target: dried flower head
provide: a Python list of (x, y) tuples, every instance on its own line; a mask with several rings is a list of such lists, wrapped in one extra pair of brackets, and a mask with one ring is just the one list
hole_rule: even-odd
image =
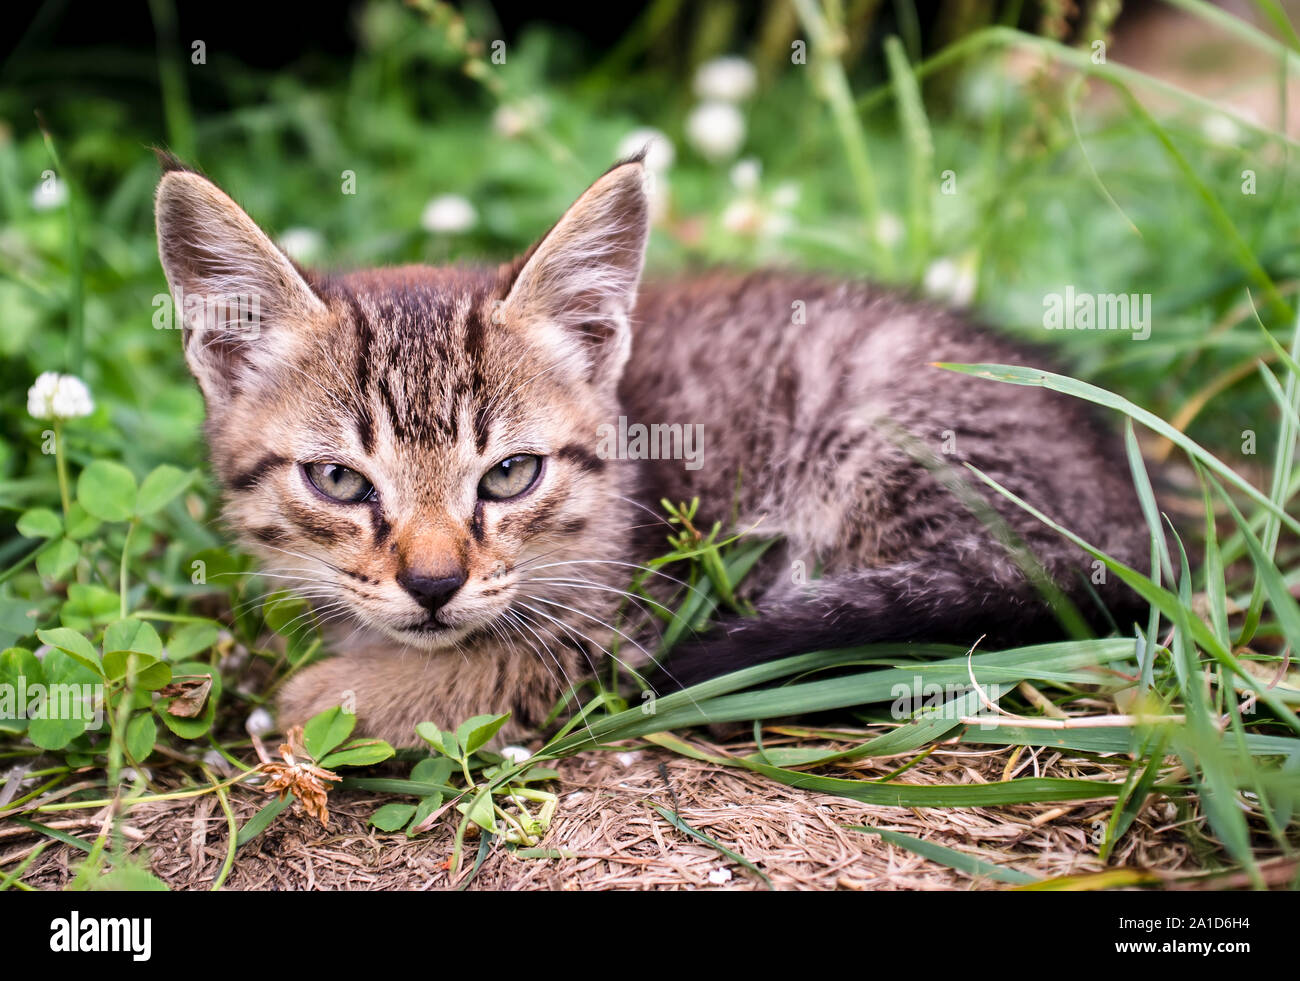
[(288, 743), (280, 745), (280, 753), (284, 762), (266, 762), (262, 767), (269, 777), (263, 788), (268, 793), (278, 792), (282, 801), (291, 792), (301, 801), (308, 814), (317, 818), (324, 827), (328, 827), (327, 795), (329, 788), (325, 781), (340, 781), (340, 777), (333, 772), (316, 766), (302, 745), (303, 731), (301, 726), (294, 726), (287, 735)]

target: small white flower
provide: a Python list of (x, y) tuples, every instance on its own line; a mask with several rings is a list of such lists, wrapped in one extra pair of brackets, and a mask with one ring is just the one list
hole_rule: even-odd
[(43, 372), (28, 390), (27, 410), (30, 415), (38, 419), (72, 419), (89, 415), (94, 409), (93, 400), (85, 383), (75, 376), (51, 372)]
[(32, 192), (32, 205), (35, 210), (42, 211), (53, 210), (65, 204), (68, 198), (67, 188), (64, 182), (56, 177), (50, 177), (39, 182)]
[(982, 68), (966, 72), (960, 85), (956, 86), (956, 96), (958, 104), (967, 114), (978, 119), (988, 118), (1001, 108), (1005, 110), (1008, 97), (1014, 97), (1013, 87), (1007, 78), (995, 71)]
[(799, 201), (801, 194), (799, 183), (792, 181), (786, 181), (777, 186), (772, 195), (772, 203), (777, 207), (783, 209), (793, 208)]
[(217, 750), (213, 749), (207, 751), (202, 757), (202, 761), (204, 765), (220, 773), (225, 774), (230, 772), (231, 768), (229, 761)]
[(748, 157), (735, 162), (730, 172), (730, 178), (733, 185), (741, 192), (751, 192), (757, 189), (761, 175), (761, 164), (756, 158)]
[(700, 104), (693, 109), (686, 120), (686, 133), (689, 142), (700, 154), (711, 161), (718, 162), (734, 157), (744, 140), (746, 131), (745, 121), (740, 111), (733, 105), (727, 102), (713, 101)]
[(708, 880), (711, 884), (720, 885), (726, 884), (732, 880), (732, 872), (728, 869), (724, 867), (712, 870), (708, 873)]
[(315, 261), (323, 251), (324, 241), (321, 235), (313, 229), (305, 227), (292, 227), (283, 231), (278, 240), (279, 246), (289, 257), (300, 263), (309, 264)]
[(703, 100), (713, 100), (727, 102), (738, 102), (750, 97), (756, 88), (757, 76), (754, 66), (742, 57), (734, 56), (723, 56), (704, 63), (697, 70), (694, 80), (694, 91), (697, 97)]
[(493, 113), (491, 122), (494, 133), (507, 138), (513, 138), (519, 136), (529, 128), (529, 121), (525, 115), (518, 106), (510, 104), (500, 104)]
[(275, 724), (269, 712), (264, 708), (259, 707), (253, 710), (246, 719), (245, 728), (252, 735), (261, 736), (275, 729)]
[(891, 212), (882, 212), (877, 218), (874, 228), (877, 239), (885, 245), (891, 247), (899, 243), (903, 237), (904, 227), (900, 219)]
[(525, 761), (532, 757), (532, 753), (524, 747), (518, 746), (507, 746), (500, 749), (500, 754), (512, 763), (517, 764)]
[(1237, 146), (1240, 140), (1241, 132), (1237, 122), (1225, 115), (1216, 113), (1203, 118), (1201, 126), (1202, 134), (1207, 141), (1222, 146)]
[(956, 258), (942, 258), (934, 261), (926, 270), (923, 283), (925, 292), (932, 297), (959, 306), (966, 306), (973, 300), (976, 290), (976, 279), (975, 260), (972, 253)]
[(492, 118), (492, 127), (495, 133), (506, 138), (516, 138), (528, 131), (535, 129), (544, 123), (549, 113), (545, 102), (539, 98), (524, 98), (513, 102), (501, 104), (494, 112)]
[(432, 233), (459, 233), (473, 228), (477, 221), (477, 212), (471, 203), (461, 195), (448, 194), (439, 196), (428, 202), (421, 216), (421, 224), (424, 229)]
[(617, 151), (617, 157), (621, 159), (632, 156), (646, 149), (644, 164), (647, 170), (656, 174), (661, 174), (673, 165), (675, 158), (675, 146), (664, 133), (652, 127), (642, 127), (632, 131), (620, 142)]
[(788, 234), (794, 226), (794, 218), (789, 214), (782, 211), (769, 211), (764, 217), (761, 230), (763, 235), (773, 238), (779, 238)]
[(754, 235), (761, 229), (764, 219), (764, 214), (759, 204), (754, 199), (746, 197), (734, 200), (726, 208), (721, 217), (721, 223), (726, 230), (734, 234), (743, 235)]

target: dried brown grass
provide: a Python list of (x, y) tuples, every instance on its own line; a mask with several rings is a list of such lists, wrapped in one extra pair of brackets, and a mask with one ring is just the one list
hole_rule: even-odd
[[(474, 876), (468, 873), (478, 845), (468, 841), (466, 867), (455, 877), (447, 869), (455, 827), (450, 812), (433, 831), (414, 839), (378, 831), (366, 823), (383, 795), (343, 791), (330, 794), (330, 825), (326, 829), (295, 806), (239, 852), (225, 888), (257, 890), (430, 890), (466, 885), (471, 889), (544, 890), (766, 888), (761, 879), (668, 824), (650, 805), (676, 808), (687, 824), (752, 861), (781, 889), (960, 890), (1006, 888), (1003, 884), (956, 871), (847, 826), (862, 825), (905, 832), (1038, 877), (1076, 876), (1102, 870), (1093, 837), (1110, 812), (1111, 801), (978, 808), (928, 809), (873, 806), (773, 783), (748, 771), (725, 769), (645, 745), (620, 751), (587, 752), (558, 764), (560, 806), (542, 846), (565, 857), (524, 859), (502, 847), (493, 847)], [(135, 805), (129, 812), (126, 835), (132, 849), (146, 849), (154, 872), (174, 889), (210, 889), (227, 855), (228, 821), (212, 794), (186, 800)], [(1121, 766), (1074, 759), (1049, 750), (988, 749), (945, 744), (898, 779), (909, 783), (944, 784), (996, 781), (1017, 773), (1119, 780)], [(1171, 803), (1157, 796), (1146, 805), (1110, 865), (1139, 868), (1166, 878), (1198, 871)], [(62, 843), (46, 850), (23, 878), (37, 888), (60, 888), (73, 876), (78, 853)], [(13, 866), (41, 839), (13, 828), (0, 839), (0, 870)], [(240, 826), (267, 802), (266, 795), (250, 787), (236, 786), (229, 798)], [(897, 759), (870, 759), (836, 769), (836, 775), (878, 779), (900, 765)], [(734, 740), (724, 752), (747, 753), (754, 745)], [(91, 837), (103, 814), (82, 819)]]

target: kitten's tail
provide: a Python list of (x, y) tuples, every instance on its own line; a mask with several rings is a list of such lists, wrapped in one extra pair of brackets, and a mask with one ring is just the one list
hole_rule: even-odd
[[(971, 646), (978, 641), (985, 650), (1057, 639), (1065, 635), (1058, 613), (1018, 567), (965, 564), (955, 557), (930, 556), (925, 560), (859, 571), (809, 583), (805, 592), (760, 607), (759, 617), (730, 619), (674, 649), (664, 670), (671, 687), (685, 687), (752, 665), (802, 653), (872, 643), (920, 641)], [(1097, 590), (1121, 627), (1137, 596), (1118, 583)], [(1110, 617), (1083, 588), (1069, 589), (1084, 620), (1094, 627), (1110, 623)]]

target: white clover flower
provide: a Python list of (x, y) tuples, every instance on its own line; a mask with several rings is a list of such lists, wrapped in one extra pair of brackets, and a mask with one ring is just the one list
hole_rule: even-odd
[(500, 749), (500, 754), (512, 763), (519, 764), (531, 758), (532, 753), (524, 747), (518, 746), (507, 746)]
[(955, 258), (947, 257), (936, 260), (928, 267), (924, 275), (923, 286), (926, 293), (933, 298), (947, 302), (957, 306), (966, 306), (973, 300), (976, 290), (976, 278), (975, 259), (973, 254), (968, 254)]
[(299, 263), (310, 264), (320, 256), (324, 248), (324, 239), (316, 230), (305, 227), (292, 227), (283, 231), (278, 240), (279, 247), (291, 258)]
[(493, 114), (491, 123), (494, 133), (507, 138), (516, 138), (528, 131), (535, 129), (544, 123), (549, 113), (546, 103), (541, 98), (530, 97), (499, 105)]
[(745, 192), (751, 192), (757, 189), (761, 175), (761, 164), (756, 158), (748, 157), (738, 161), (733, 166), (730, 172), (731, 183), (740, 191)]
[(891, 212), (886, 211), (881, 213), (876, 220), (874, 227), (875, 237), (887, 247), (893, 247), (901, 241), (904, 233), (904, 226), (899, 217)]
[(801, 194), (800, 185), (795, 181), (786, 181), (777, 186), (772, 195), (772, 202), (776, 207), (784, 209), (792, 208), (798, 204)]
[(765, 215), (762, 225), (762, 234), (771, 238), (779, 238), (785, 236), (794, 226), (794, 219), (789, 213), (782, 211), (770, 211)]
[(74, 375), (62, 375), (53, 371), (42, 373), (28, 390), (27, 410), (30, 415), (38, 419), (69, 419), (87, 416), (94, 410), (93, 400), (85, 383)]
[(1226, 115), (1217, 113), (1206, 116), (1202, 121), (1201, 126), (1202, 134), (1207, 141), (1220, 146), (1236, 146), (1240, 142), (1241, 134), (1240, 128), (1236, 122)]
[(35, 210), (40, 211), (53, 210), (65, 204), (68, 198), (68, 192), (65, 183), (56, 177), (50, 177), (39, 182), (32, 192), (32, 205)]
[(795, 218), (789, 212), (772, 204), (767, 204), (751, 194), (743, 194), (728, 204), (722, 213), (720, 220), (724, 229), (733, 234), (756, 238), (779, 238), (787, 235), (794, 226)]
[(968, 115), (978, 119), (986, 119), (1006, 105), (1008, 93), (1013, 87), (1008, 84), (1008, 80), (996, 71), (983, 68), (964, 72), (960, 86), (956, 86), (956, 97), (959, 107)]
[(706, 101), (739, 102), (753, 94), (757, 81), (757, 74), (753, 65), (740, 56), (724, 56), (710, 60), (699, 67), (695, 75), (693, 87), (696, 97)]
[(468, 200), (460, 195), (446, 194), (437, 197), (428, 202), (421, 216), (421, 226), (427, 231), (433, 233), (458, 233), (467, 231), (475, 226), (478, 219), (476, 210)]
[(724, 210), (721, 217), (721, 223), (726, 230), (734, 234), (743, 235), (756, 235), (763, 226), (765, 217), (763, 210), (757, 201), (749, 197), (742, 197), (731, 202)]
[(693, 109), (686, 120), (686, 133), (689, 142), (700, 154), (711, 161), (718, 162), (734, 157), (745, 139), (746, 125), (740, 110), (728, 102), (712, 101), (699, 104)]
[(269, 712), (264, 708), (258, 707), (249, 714), (245, 723), (246, 730), (252, 735), (261, 736), (275, 729), (275, 724)]
[(651, 127), (640, 127), (631, 132), (619, 143), (616, 156), (621, 159), (632, 156), (646, 149), (645, 166), (652, 173), (660, 174), (672, 166), (675, 160), (675, 147), (669, 138), (661, 131)]
[(726, 884), (732, 880), (732, 872), (728, 869), (724, 867), (712, 870), (708, 873), (708, 880), (711, 884), (720, 885)]

